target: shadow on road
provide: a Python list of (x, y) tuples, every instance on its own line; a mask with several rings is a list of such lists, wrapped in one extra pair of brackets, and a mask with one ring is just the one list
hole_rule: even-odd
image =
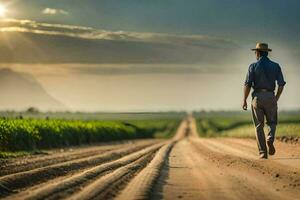
[(163, 186), (167, 184), (167, 181), (166, 181), (169, 177), (169, 167), (170, 169), (169, 162), (169, 157), (167, 157), (167, 158), (162, 169), (160, 173), (160, 177), (159, 178), (155, 184), (154, 188), (153, 186), (153, 191), (151, 193), (150, 198), (151, 200), (155, 200), (164, 199), (163, 194)]

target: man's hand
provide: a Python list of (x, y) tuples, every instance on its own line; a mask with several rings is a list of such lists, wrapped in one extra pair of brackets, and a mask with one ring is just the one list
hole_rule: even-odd
[(245, 85), (244, 88), (244, 96), (243, 100), (242, 107), (243, 110), (247, 110), (247, 106), (248, 108), (247, 103), (247, 99), (249, 95), (251, 88), (251, 87)]
[(247, 107), (247, 101), (245, 99), (242, 104), (242, 106), (243, 110), (247, 110), (248, 105)]
[(279, 86), (277, 90), (276, 97), (277, 102), (278, 101), (283, 91), (284, 87), (285, 86)]

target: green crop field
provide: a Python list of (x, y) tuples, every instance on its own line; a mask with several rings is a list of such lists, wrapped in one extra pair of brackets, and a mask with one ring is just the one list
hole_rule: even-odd
[(20, 151), (32, 151), (40, 149), (44, 149), (62, 147), (111, 141), (142, 138), (160, 138), (171, 137), (174, 133), (180, 121), (179, 119), (148, 119), (140, 120), (106, 121), (85, 121), (81, 120), (41, 119), (0, 119), (0, 147), (1, 155), (9, 155), (9, 152), (19, 151), (17, 153), (22, 154)]
[[(300, 124), (298, 123), (284, 123), (278, 125), (276, 133), (276, 136), (280, 137), (285, 136), (300, 136)], [(254, 129), (253, 125), (245, 125), (234, 129), (221, 132), (221, 135), (231, 137), (248, 137), (250, 138), (255, 137), (254, 133)]]
[[(214, 137), (218, 136), (235, 137), (248, 137), (253, 138), (255, 137), (254, 126), (252, 122), (251, 113), (248, 112), (244, 113), (226, 113), (228, 114), (219, 112), (214, 113), (196, 113), (197, 125), (198, 133), (203, 137)], [(300, 137), (300, 115), (297, 113), (292, 113), (284, 112), (279, 114), (279, 124), (277, 128), (276, 136), (282, 137), (283, 136)]]

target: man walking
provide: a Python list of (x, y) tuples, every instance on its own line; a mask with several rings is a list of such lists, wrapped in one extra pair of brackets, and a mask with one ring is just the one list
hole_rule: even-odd
[[(277, 103), (283, 90), (286, 83), (284, 80), (281, 68), (277, 63), (271, 61), (268, 57), (268, 52), (273, 51), (268, 48), (268, 44), (264, 43), (257, 43), (256, 48), (251, 50), (255, 51), (257, 62), (250, 65), (246, 78), (244, 89), (244, 97), (242, 107), (245, 110), (247, 110), (247, 99), (252, 86), (253, 90), (251, 107), (253, 120), (255, 126), (257, 142), (259, 151), (260, 159), (267, 159), (268, 155), (275, 155), (275, 148), (273, 144), (275, 139), (275, 134), (277, 122), (277, 109), (278, 111)], [(264, 124), (265, 118), (268, 129), (267, 140), (267, 146), (266, 143), (264, 128)], [(276, 94), (274, 93), (276, 85), (276, 80), (278, 87)], [(266, 149), (268, 144), (268, 150)]]

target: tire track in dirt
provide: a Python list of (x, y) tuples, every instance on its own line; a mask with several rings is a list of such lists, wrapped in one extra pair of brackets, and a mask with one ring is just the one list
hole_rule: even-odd
[(160, 175), (161, 175), (161, 171), (168, 157), (171, 150), (176, 143), (191, 134), (191, 130), (190, 127), (192, 122), (192, 118), (188, 118), (183, 120), (178, 129), (175, 135), (171, 141), (167, 144), (162, 147), (156, 154), (152, 161), (150, 162), (148, 166), (143, 169), (140, 173), (135, 176), (121, 192), (116, 198), (118, 200), (128, 200), (128, 199), (132, 200), (149, 199), (150, 196), (155, 183), (157, 182)]
[[(12, 199), (46, 199), (52, 198), (58, 193), (64, 193), (68, 190), (67, 195), (72, 193), (70, 189), (75, 189), (79, 187), (86, 187), (86, 182), (92, 182), (91, 186), (99, 182), (104, 185), (108, 183), (106, 179), (103, 184), (101, 175), (106, 174), (107, 172), (108, 176), (116, 172), (112, 171), (120, 168), (132, 168), (136, 167), (143, 162), (160, 148), (166, 142), (162, 142), (145, 148), (136, 152), (132, 153), (121, 158), (110, 162), (105, 163), (81, 172), (74, 174), (74, 175), (59, 182), (55, 182), (47, 184), (45, 186), (29, 192), (27, 191), (18, 195), (12, 197)], [(100, 188), (98, 184), (95, 190), (96, 192)], [(121, 171), (125, 174), (129, 170)], [(136, 164), (129, 167), (132, 163)], [(140, 159), (142, 161), (135, 162)], [(111, 180), (109, 184), (112, 184)], [(91, 187), (90, 185), (86, 188)], [(87, 192), (90, 194), (92, 192)], [(60, 197), (65, 195), (60, 195)], [(112, 173), (108, 173), (111, 171)], [(106, 175), (103, 177), (107, 177)], [(95, 180), (95, 182), (91, 181)]]
[[(38, 164), (31, 166), (32, 161), (26, 167), (30, 166), (29, 170), (10, 174), (0, 177), (0, 188), (1, 196), (7, 199), (96, 199), (110, 199), (115, 197), (124, 189), (131, 179), (135, 179), (144, 170), (149, 171), (149, 166), (153, 166), (162, 165), (168, 152), (175, 142), (185, 136), (184, 131), (186, 127), (186, 123), (182, 122), (175, 135), (173, 140), (146, 140), (142, 142), (115, 146), (105, 149), (96, 148), (92, 150), (83, 150), (83, 152), (69, 153), (62, 155), (58, 154), (53, 156), (54, 161), (49, 164), (48, 161), (51, 158), (37, 158)], [(74, 156), (74, 159), (70, 158), (63, 158), (67, 155)], [(157, 174), (159, 174), (159, 168), (157, 168)], [(155, 177), (150, 180), (155, 180)], [(152, 164), (154, 161), (155, 165)], [(96, 155), (98, 153), (101, 155)]]
[(153, 144), (153, 142), (143, 144), (139, 144), (132, 146), (130, 145), (120, 149), (111, 151), (100, 155), (95, 155), (88, 157), (56, 164), (48, 166), (27, 171), (4, 176), (0, 178), (0, 193), (7, 193), (6, 189), (13, 191), (27, 188), (29, 187), (60, 176), (66, 175), (69, 173), (80, 170), (95, 166), (112, 160), (117, 159), (147, 147)]
[[(28, 171), (32, 169), (39, 168), (59, 163), (65, 162), (95, 155), (114, 150), (120, 149), (127, 146), (129, 144), (135, 145), (136, 144), (149, 143), (151, 140), (138, 140), (136, 141), (131, 141), (116, 143), (117, 142), (111, 143), (115, 145), (106, 144), (99, 146), (86, 147), (84, 148), (81, 147), (69, 148), (66, 153), (65, 150), (59, 151), (49, 151), (49, 155), (30, 156), (23, 158), (19, 158), (13, 159), (6, 163), (1, 165), (0, 170), (0, 177), (6, 175), (26, 171)], [(159, 140), (153, 140), (153, 144)]]
[(136, 161), (118, 169), (102, 177), (80, 192), (69, 198), (72, 199), (79, 199), (77, 200), (86, 199), (111, 199), (115, 197), (117, 193), (125, 187), (127, 183), (147, 165), (153, 158), (155, 154), (148, 154), (143, 156), (143, 157)]
[(130, 199), (134, 200), (143, 199), (147, 199), (155, 182), (159, 176), (162, 167), (166, 158), (175, 142), (176, 141), (173, 141), (161, 148), (147, 167), (142, 170), (126, 187), (116, 199), (119, 200), (125, 200)]

